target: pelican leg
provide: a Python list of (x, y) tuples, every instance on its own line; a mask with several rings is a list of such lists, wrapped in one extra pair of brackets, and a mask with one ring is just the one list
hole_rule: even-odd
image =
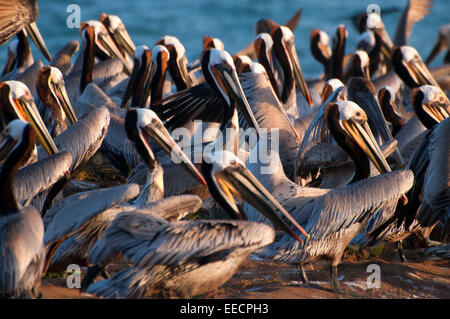
[(309, 280), (304, 269), (304, 268), (303, 264), (299, 263), (298, 265), (297, 263), (297, 271), (299, 272), (302, 282), (303, 280), (304, 285), (309, 285)]
[(405, 262), (406, 260), (406, 258), (403, 251), (403, 247), (402, 245), (403, 241), (398, 241), (397, 244), (397, 248), (399, 253), (400, 259), (401, 262)]
[(340, 287), (337, 272), (337, 265), (330, 264), (331, 283), (332, 285), (335, 290), (339, 291), (340, 289)]

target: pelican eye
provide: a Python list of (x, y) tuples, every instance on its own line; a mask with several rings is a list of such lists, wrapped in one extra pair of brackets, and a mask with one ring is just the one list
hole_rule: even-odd
[(358, 112), (356, 112), (356, 116), (359, 117), (361, 116), (361, 114), (358, 110)]
[(159, 123), (158, 122), (154, 117), (151, 121), (151, 123), (155, 125)]
[(440, 103), (441, 102), (444, 102), (444, 97), (441, 95), (439, 98)]

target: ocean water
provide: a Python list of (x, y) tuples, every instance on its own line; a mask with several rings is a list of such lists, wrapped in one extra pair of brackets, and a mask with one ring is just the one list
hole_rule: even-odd
[[(276, 0), (102, 0), (63, 1), (39, 0), (38, 4), (40, 11), (37, 24), (47, 44), (49, 51), (53, 54), (66, 43), (75, 39), (80, 40), (79, 29), (67, 27), (66, 22), (70, 14), (66, 8), (71, 4), (78, 4), (81, 10), (81, 21), (98, 19), (102, 12), (119, 15), (136, 45), (144, 44), (151, 48), (158, 39), (165, 35), (172, 35), (178, 37), (185, 47), (188, 61), (197, 59), (202, 49), (202, 36), (207, 35), (220, 38), (225, 43), (225, 49), (232, 54), (247, 46), (255, 38), (254, 29), (255, 22), (262, 18), (269, 18), (281, 24), (285, 23), (299, 8), (304, 8), (299, 26), (294, 32), (297, 50), (306, 77), (315, 77), (323, 71), (322, 66), (311, 56), (309, 44), (310, 33), (315, 27), (324, 30), (332, 38), (337, 25), (344, 24), (349, 32), (346, 47), (346, 53), (354, 52), (359, 35), (352, 24), (352, 17), (360, 12), (364, 12), (369, 4), (375, 3), (380, 6), (383, 20), (389, 33), (393, 39), (398, 19), (407, 1), (377, 0), (343, 0), (339, 1), (327, 0), (312, 1)], [(440, 26), (450, 22), (450, 0), (434, 0), (430, 14), (416, 24), (409, 39), (409, 44), (415, 47), (425, 60), (435, 42)], [(0, 47), (0, 64), (4, 66), (6, 55), (6, 44)], [(432, 67), (442, 64), (443, 53), (432, 63)], [(42, 55), (32, 46), (35, 59), (44, 59)]]

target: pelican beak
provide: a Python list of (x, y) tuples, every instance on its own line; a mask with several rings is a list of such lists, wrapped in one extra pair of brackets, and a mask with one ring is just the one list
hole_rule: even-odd
[(439, 85), (431, 74), (429, 70), (426, 65), (425, 65), (421, 59), (417, 57), (408, 62), (404, 61), (402, 61), (402, 62), (404, 66), (408, 71), (411, 76), (416, 82), (419, 86), (424, 85), (433, 85), (437, 87), (441, 87)]
[(39, 30), (35, 22), (32, 22), (32, 23), (26, 26), (26, 30), (30, 36), (32, 40), (40, 51), (45, 57), (49, 62), (53, 59), (52, 58), (39, 31)]
[(134, 57), (134, 52), (136, 49), (136, 47), (128, 33), (124, 26), (119, 28), (115, 29), (112, 33), (117, 41), (127, 53), (130, 57)]
[(230, 68), (226, 65), (218, 64), (211, 67), (211, 71), (217, 75), (216, 78), (218, 81), (220, 86), (223, 86), (224, 91), (229, 93), (236, 102), (239, 109), (244, 118), (250, 127), (253, 127), (256, 131), (259, 139), (261, 135), (261, 131), (258, 123), (256, 119), (246, 98), (238, 78), (238, 76), (235, 70)]
[(1, 133), (0, 138), (0, 163), (3, 163), (6, 158), (11, 151), (17, 144), (19, 141), (10, 136), (8, 131), (7, 133), (6, 129), (5, 131)]
[(13, 99), (14, 102), (13, 105), (19, 118), (29, 123), (36, 133), (37, 139), (45, 149), (49, 155), (57, 154), (58, 150), (45, 125), (34, 102), (31, 98), (22, 97), (18, 99)]
[(439, 123), (443, 121), (445, 119), (449, 117), (449, 112), (446, 108), (446, 105), (449, 105), (448, 101), (446, 101), (448, 102), (443, 104), (437, 101), (430, 101), (432, 102), (425, 103), (423, 104), (423, 108), (425, 112), (426, 112)]
[(177, 65), (180, 71), (181, 76), (187, 87), (188, 88), (192, 87), (191, 86), (187, 69), (186, 64), (186, 58), (184, 57), (181, 58), (177, 60)]
[[(348, 133), (362, 149), (377, 168), (381, 174), (391, 172), (391, 170), (380, 149), (373, 135), (369, 126), (366, 121), (360, 123), (352, 119), (348, 121), (341, 121), (342, 125)], [(408, 199), (405, 194), (401, 194), (401, 199), (404, 206), (408, 203)]]
[(152, 90), (152, 83), (156, 69), (156, 64), (154, 63), (152, 63), (149, 76), (145, 85), (144, 88), (143, 94), (140, 99), (139, 103), (139, 107), (143, 108), (146, 106), (147, 102)]
[(297, 236), (295, 232), (288, 224), (278, 212), (278, 211), (294, 225), (296, 229), (300, 231), (307, 239), (309, 236), (306, 232), (281, 205), (254, 176), (253, 174), (240, 163), (235, 163), (235, 164), (228, 166), (222, 171), (215, 174), (215, 178), (225, 194), (229, 197), (228, 200), (233, 200), (231, 194), (247, 202), (257, 209), (275, 225), (298, 241), (303, 245), (304, 245), (303, 241)]
[(144, 135), (148, 136), (157, 142), (162, 148), (166, 152), (171, 156), (174, 162), (180, 165), (198, 181), (203, 185), (207, 185), (207, 184), (202, 175), (187, 156), (173, 139), (161, 121), (154, 119), (150, 124), (142, 128), (141, 129)]
[(109, 34), (104, 35), (106, 34), (99, 33), (97, 38), (99, 43), (108, 53), (112, 58), (117, 58), (121, 60), (124, 66), (124, 70), (126, 74), (130, 75), (131, 71), (128, 66), (128, 63), (119, 51), (116, 46), (112, 39), (110, 38)]
[(448, 44), (448, 40), (441, 35), (439, 34), (438, 38), (432, 49), (432, 50), (425, 62), (427, 65), (431, 63), (441, 51), (442, 51), (446, 48)]
[(295, 79), (296, 82), (301, 92), (305, 98), (308, 102), (310, 106), (313, 106), (313, 102), (306, 81), (304, 77), (295, 47), (291, 44), (287, 44), (287, 51), (291, 60), (293, 64), (293, 68)]
[(136, 84), (136, 80), (137, 80), (140, 67), (140, 62), (139, 60), (135, 58), (133, 67), (125, 93), (123, 97), (122, 102), (120, 107), (125, 109), (131, 97)]
[(347, 132), (359, 146), (382, 174), (385, 173), (390, 172), (391, 170), (380, 149), (377, 143), (367, 122), (360, 123), (357, 121), (352, 119), (348, 121), (341, 121), (342, 125)]
[(67, 94), (65, 87), (64, 82), (61, 83), (53, 84), (50, 86), (59, 104), (68, 118), (71, 124), (73, 124), (77, 122), (77, 118), (73, 108)]

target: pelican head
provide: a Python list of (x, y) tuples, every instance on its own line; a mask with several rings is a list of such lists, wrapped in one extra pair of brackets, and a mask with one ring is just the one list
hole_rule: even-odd
[(316, 60), (323, 64), (326, 69), (332, 53), (330, 46), (330, 39), (327, 33), (321, 30), (317, 29), (313, 29), (311, 33), (310, 40), (310, 49), (313, 56)]
[(146, 107), (149, 96), (151, 95), (151, 103), (153, 103), (161, 100), (163, 96), (163, 89), (164, 81), (170, 58), (170, 54), (166, 47), (162, 45), (157, 45), (152, 49), (151, 68), (150, 73), (146, 84), (144, 90), (144, 92), (139, 103), (139, 107)]
[[(322, 103), (324, 103), (332, 93), (336, 90), (341, 87), (345, 87), (341, 80), (334, 78), (329, 80), (325, 83), (325, 84), (322, 91), (321, 96)], [(338, 100), (344, 100), (344, 97), (342, 96), (343, 92), (338, 95)]]
[(170, 155), (174, 161), (174, 162), (179, 164), (191, 174), (196, 179), (202, 184), (206, 186), (206, 182), (201, 174), (190, 160), (173, 139), (156, 113), (148, 109), (136, 108), (127, 110), (125, 121), (125, 127), (128, 138), (136, 144), (136, 148), (143, 157), (146, 158), (150, 166), (151, 167), (155, 165), (156, 159), (150, 146), (149, 139), (150, 138), (160, 145), (162, 149)]
[(45, 125), (37, 109), (30, 91), (24, 83), (17, 81), (8, 81), (0, 83), (0, 102), (2, 106), (2, 116), (5, 124), (15, 119), (20, 119), (29, 123), (36, 133), (37, 138), (49, 155), (57, 154), (58, 150)]
[(36, 88), (40, 99), (50, 107), (54, 116), (56, 116), (65, 124), (66, 116), (72, 125), (77, 121), (77, 118), (67, 94), (65, 87), (64, 78), (61, 72), (58, 68), (51, 66), (44, 66), (38, 71), (36, 79)]
[(426, 127), (430, 129), (445, 119), (449, 117), (450, 111), (450, 103), (444, 92), (440, 88), (430, 85), (424, 85), (412, 90), (411, 95), (411, 100), (415, 113), (424, 125)]
[[(389, 166), (382, 153), (368, 124), (368, 119), (366, 114), (362, 108), (357, 104), (351, 101), (337, 101), (339, 102), (326, 104), (325, 113), (325, 117), (329, 128), (333, 136), (337, 142), (352, 158), (357, 166), (364, 165), (360, 150), (369, 158), (381, 173), (386, 173), (391, 171)], [(369, 177), (367, 176), (356, 176), (359, 174), (358, 169), (354, 177), (358, 179)], [(363, 169), (369, 169), (367, 161), (367, 166)]]
[(214, 198), (232, 217), (237, 218), (245, 219), (238, 207), (233, 196), (246, 201), (258, 210), (274, 224), (303, 244), (303, 243), (283, 218), (278, 213), (278, 211), (294, 225), (304, 236), (309, 237), (305, 231), (267, 190), (245, 166), (243, 162), (231, 152), (227, 151), (219, 151), (205, 155), (202, 171), (207, 181), (210, 192)]
[(442, 25), (439, 31), (438, 37), (427, 59), (426, 58), (426, 63), (427, 65), (433, 61), (440, 52), (447, 48), (449, 49), (444, 60), (444, 63), (450, 63), (450, 24)]
[(256, 55), (258, 61), (266, 70), (269, 80), (274, 91), (278, 98), (281, 99), (277, 82), (274, 75), (273, 68), (273, 62), (271, 58), (272, 57), (271, 53), (273, 48), (273, 40), (269, 33), (261, 33), (257, 35), (257, 36), (254, 42), (254, 47)]
[[(292, 70), (294, 74), (295, 81), (301, 92), (311, 107), (313, 104), (309, 90), (304, 77), (295, 47), (294, 36), (293, 32), (289, 28), (284, 26), (277, 25), (272, 27), (270, 33), (273, 39), (275, 52), (281, 64), (284, 65), (283, 69), (287, 70)], [(287, 101), (283, 97), (283, 102)]]
[(358, 50), (350, 56), (350, 61), (347, 65), (347, 69), (344, 73), (344, 82), (346, 82), (349, 78), (354, 76), (363, 77), (370, 80), (370, 60), (368, 55), (366, 51)]
[(234, 62), (237, 74), (245, 73), (250, 72), (250, 67), (253, 62), (252, 61), (247, 55), (235, 55), (231, 58), (233, 58), (233, 62)]
[(121, 105), (121, 108), (125, 108), (129, 101), (132, 96), (132, 106), (137, 106), (141, 98), (144, 87), (144, 85), (149, 73), (150, 65), (152, 58), (152, 52), (146, 45), (141, 45), (136, 48), (134, 52), (134, 63), (133, 67)]
[[(124, 65), (124, 69), (129, 75), (132, 71), (128, 69), (128, 63), (125, 58), (122, 54), (106, 28), (100, 21), (94, 20), (87, 20), (89, 21), (82, 22), (80, 26), (80, 31), (82, 35), (83, 47), (84, 49), (86, 45), (86, 41), (90, 41), (94, 43), (93, 44), (95, 56), (102, 60), (105, 60), (111, 58), (117, 58), (121, 60)], [(86, 36), (85, 32), (88, 27), (93, 29), (93, 35)]]
[(402, 115), (400, 114), (395, 101), (395, 94), (390, 86), (383, 86), (378, 92), (378, 99), (384, 116), (387, 121), (391, 122), (393, 126), (393, 130), (392, 134), (395, 136), (398, 131), (404, 126), (405, 122)]
[(397, 74), (410, 88), (414, 88), (423, 85), (433, 85), (439, 87), (436, 81), (426, 66), (423, 62), (421, 57), (415, 48), (408, 46), (403, 46), (399, 47), (395, 47), (393, 50), (392, 63)]
[(258, 136), (260, 136), (260, 129), (246, 98), (240, 83), (233, 60), (229, 53), (227, 51), (209, 48), (203, 52), (201, 59), (202, 71), (208, 84), (210, 85), (223, 100), (227, 107), (225, 111), (226, 116), (224, 118), (227, 122), (232, 116), (235, 105), (237, 105), (241, 113), (249, 125), (257, 130)]
[(169, 65), (168, 64), (169, 71), (174, 81), (178, 91), (180, 91), (191, 87), (188, 74), (187, 67), (186, 68), (187, 60), (185, 54), (185, 49), (179, 39), (173, 36), (164, 36), (163, 38), (156, 42), (156, 45), (164, 45), (168, 50), (170, 54)]
[(221, 40), (217, 38), (213, 38), (210, 36), (204, 36), (203, 39), (203, 48), (204, 50), (210, 47), (213, 48), (221, 50), (224, 50), (224, 44)]
[(111, 37), (115, 42), (117, 47), (120, 50), (125, 50), (130, 57), (133, 57), (136, 47), (128, 33), (122, 20), (116, 15), (110, 15), (103, 12), (100, 16), (99, 21), (105, 26), (109, 33)]

